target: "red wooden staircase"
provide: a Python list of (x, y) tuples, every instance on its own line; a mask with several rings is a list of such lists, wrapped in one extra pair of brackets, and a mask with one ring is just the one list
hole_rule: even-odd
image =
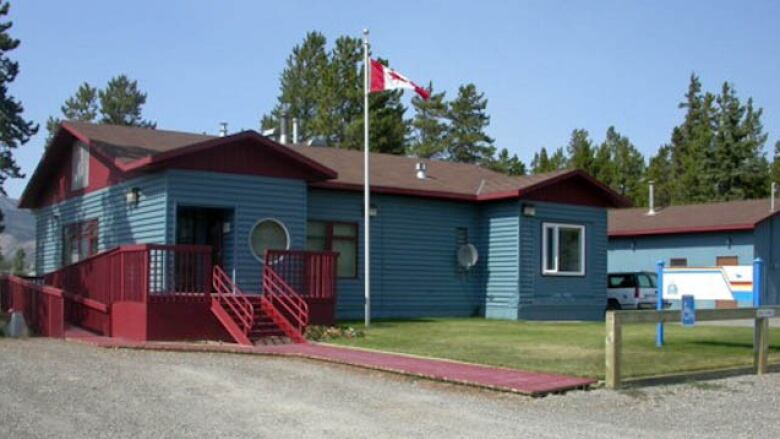
[(291, 341), (297, 343), (305, 343), (304, 332), (308, 323), (308, 308), (305, 301), (270, 268), (265, 268), (263, 279), (264, 293), (260, 295), (249, 295), (240, 290), (220, 267), (215, 266), (213, 270), (213, 291), (211, 305), (211, 311), (237, 343), (244, 345), (251, 345), (270, 337), (286, 337)]

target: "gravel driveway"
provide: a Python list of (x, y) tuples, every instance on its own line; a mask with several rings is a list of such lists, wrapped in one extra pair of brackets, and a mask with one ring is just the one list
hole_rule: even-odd
[(741, 377), (703, 383), (656, 387), (617, 393), (604, 390), (572, 392), (538, 399), (455, 386), (303, 360), (220, 354), (197, 354), (103, 349), (48, 339), (0, 340), (0, 437), (272, 437), (276, 438), (337, 437), (535, 437), (637, 438), (678, 437), (780, 437), (780, 423), (776, 415), (780, 402), (780, 374)]

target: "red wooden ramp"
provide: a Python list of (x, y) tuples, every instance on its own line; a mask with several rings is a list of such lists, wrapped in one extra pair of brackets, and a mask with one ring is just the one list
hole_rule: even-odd
[(553, 374), (532, 372), (452, 361), (349, 348), (345, 348), (312, 343), (303, 345), (271, 346), (256, 348), (265, 353), (298, 356), (354, 366), (428, 378), (442, 381), (488, 388), (536, 396), (569, 390), (586, 388), (595, 383), (593, 379)]
[(304, 333), (308, 322), (308, 310), (304, 301), (269, 268), (264, 271), (264, 295), (249, 295), (240, 290), (220, 267), (215, 266), (213, 270), (213, 290), (211, 311), (237, 343), (247, 346), (271, 337), (285, 337), (295, 343), (305, 343)]

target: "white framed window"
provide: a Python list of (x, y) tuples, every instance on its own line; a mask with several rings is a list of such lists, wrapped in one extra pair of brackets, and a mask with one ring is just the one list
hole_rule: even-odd
[(290, 245), (290, 236), (288, 230), (281, 221), (272, 218), (258, 220), (251, 230), (249, 236), (249, 245), (253, 255), (260, 261), (264, 262), (267, 250), (288, 250)]
[(542, 230), (542, 273), (546, 275), (575, 276), (583, 276), (585, 272), (585, 226), (581, 225), (556, 223), (543, 223)]
[(72, 174), (70, 190), (74, 191), (83, 189), (87, 187), (89, 182), (89, 154), (88, 147), (79, 141), (73, 144), (71, 164)]

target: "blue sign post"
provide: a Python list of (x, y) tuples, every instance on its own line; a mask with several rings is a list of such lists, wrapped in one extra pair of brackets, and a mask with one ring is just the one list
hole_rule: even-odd
[(684, 327), (694, 327), (696, 320), (696, 312), (694, 296), (692, 295), (681, 295), (681, 322)]
[[(657, 304), (656, 308), (660, 311), (664, 309), (663, 302), (663, 280), (664, 264), (665, 264), (663, 260), (659, 260), (657, 263)], [(659, 322), (657, 325), (656, 344), (658, 348), (663, 347), (664, 343), (664, 326), (663, 322)]]
[(753, 262), (753, 306), (758, 309), (761, 305), (761, 299), (763, 287), (763, 261), (760, 257), (756, 257)]

